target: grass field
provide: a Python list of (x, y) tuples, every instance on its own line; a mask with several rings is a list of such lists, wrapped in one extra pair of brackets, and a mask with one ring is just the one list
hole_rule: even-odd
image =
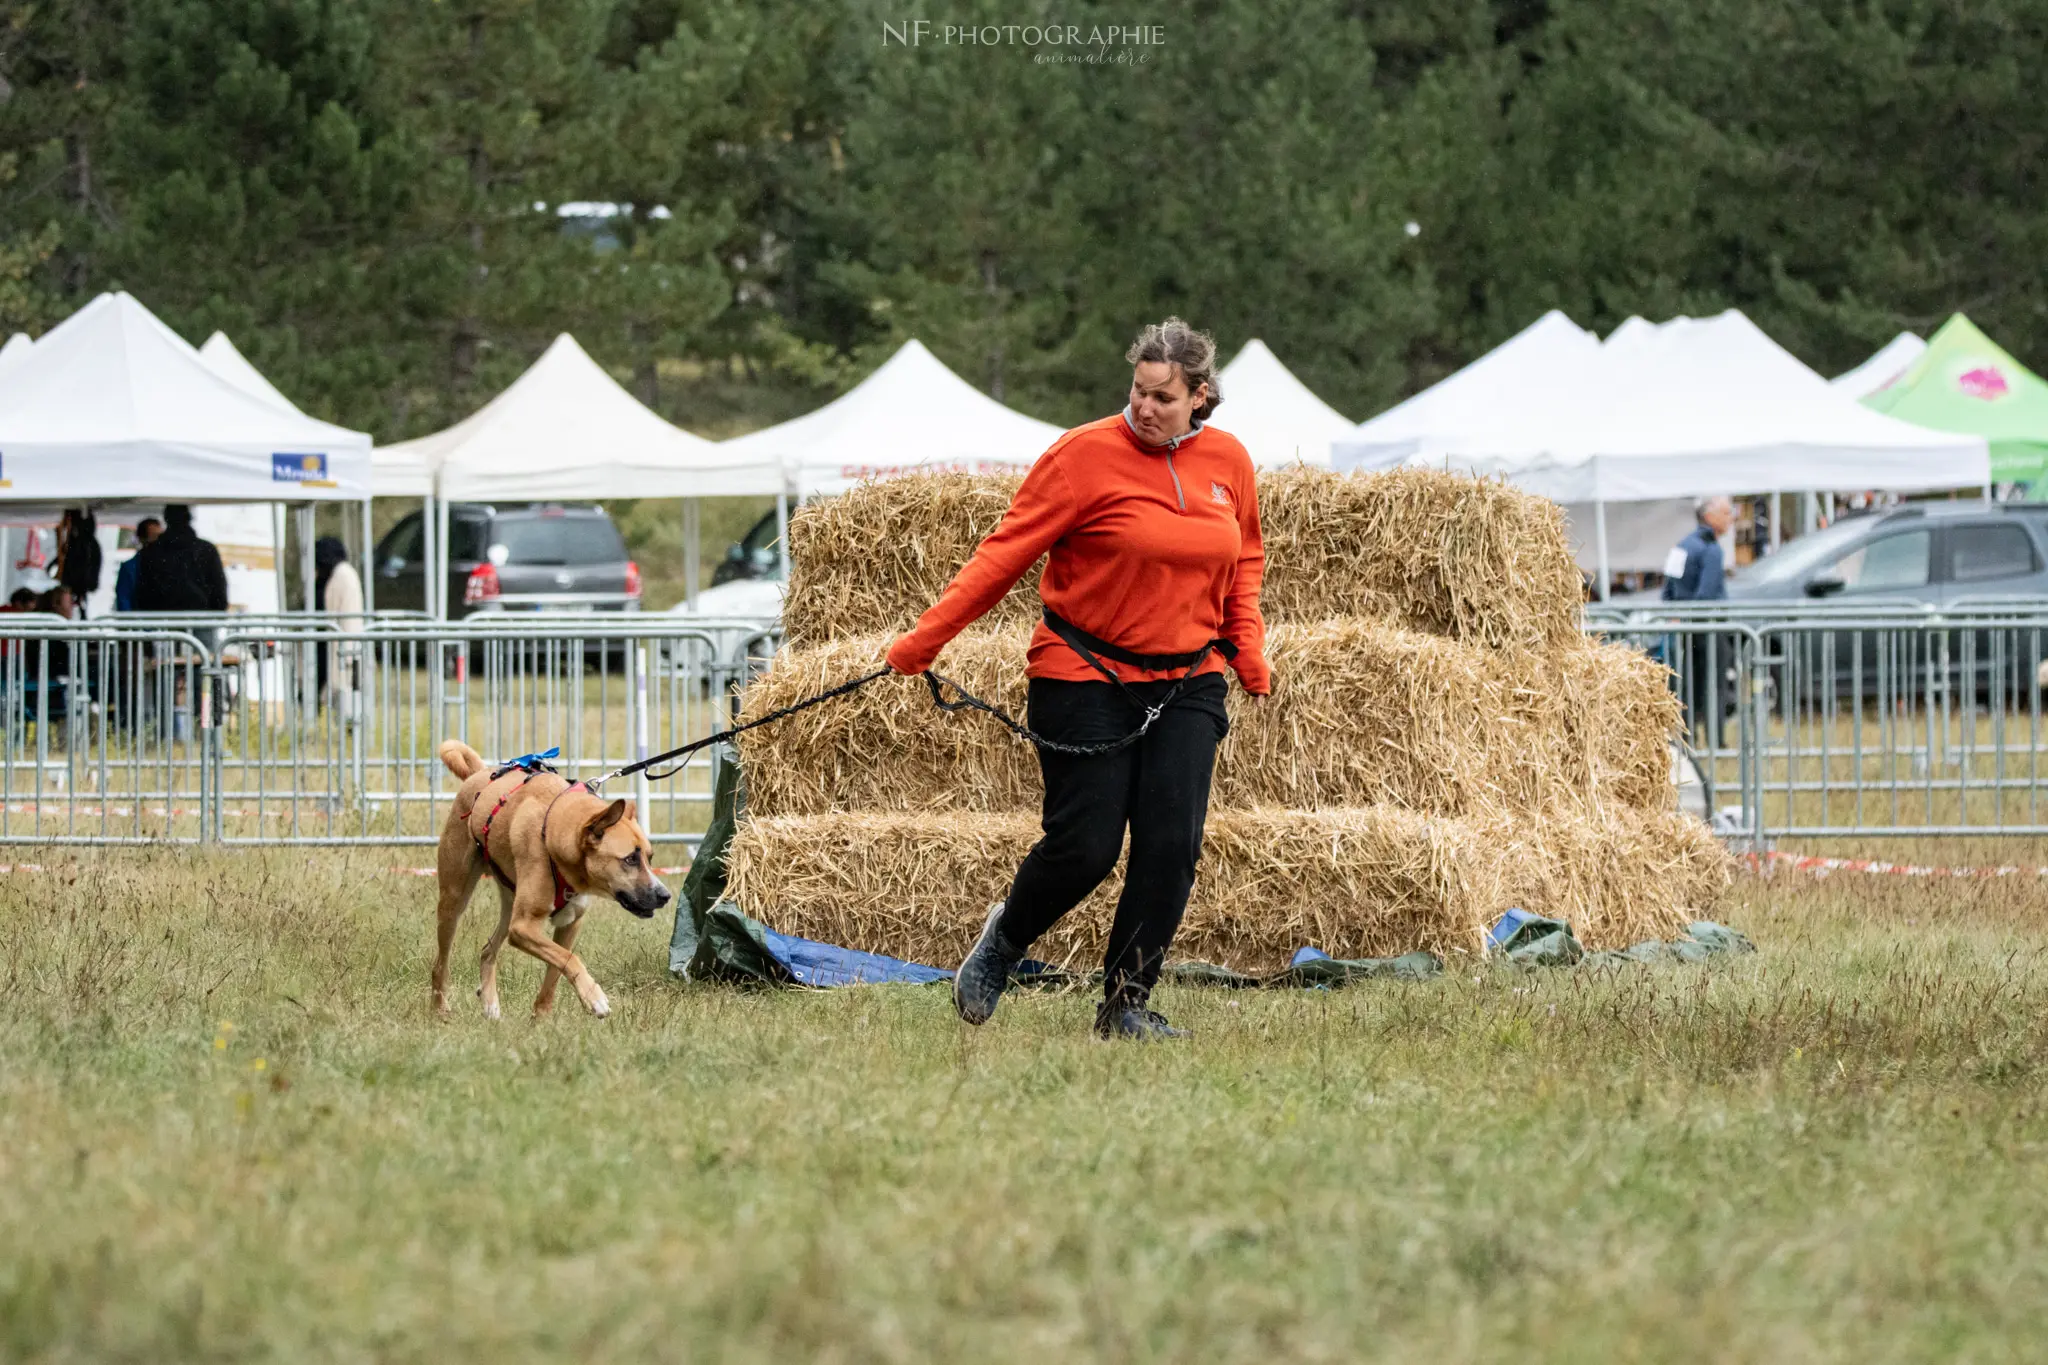
[[(979, 1032), (954, 1023), (943, 991), (913, 987), (774, 994), (674, 985), (663, 973), (666, 926), (600, 914), (579, 945), (615, 1006), (603, 1024), (565, 1004), (539, 1024), (523, 1017), (539, 968), (508, 953), (508, 1022), (488, 1027), (470, 1001), (481, 900), (458, 968), (465, 1008), (446, 1026), (427, 1018), (431, 885), (382, 871), (405, 856), (284, 851), (39, 854), (44, 871), (0, 876), (0, 1360), (831, 1360), (2029, 1360), (2048, 1330), (2048, 933), (2039, 881), (1743, 880), (1720, 917), (1753, 935), (1762, 952), (1711, 966), (1516, 975), (1462, 965), (1441, 981), (1312, 993), (1163, 992), (1162, 1007), (1197, 1038), (1156, 1049), (1090, 1043), (1085, 997), (1019, 996)], [(1925, 861), (2048, 861), (2041, 846), (1916, 848)]]

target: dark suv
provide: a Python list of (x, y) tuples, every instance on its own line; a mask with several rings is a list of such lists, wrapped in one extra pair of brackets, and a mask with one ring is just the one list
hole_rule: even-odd
[[(458, 504), (450, 508), (446, 598), (451, 618), (478, 612), (547, 611), (638, 611), (641, 593), (640, 575), (612, 521), (602, 508), (591, 504)], [(421, 514), (414, 513), (401, 520), (378, 544), (375, 561), (377, 604), (416, 610), (426, 607)]]

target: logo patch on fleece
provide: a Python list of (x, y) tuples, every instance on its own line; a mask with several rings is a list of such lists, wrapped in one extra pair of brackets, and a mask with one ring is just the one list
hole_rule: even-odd
[(1212, 502), (1221, 505), (1230, 506), (1229, 492), (1226, 487), (1218, 483), (1212, 482), (1211, 487)]

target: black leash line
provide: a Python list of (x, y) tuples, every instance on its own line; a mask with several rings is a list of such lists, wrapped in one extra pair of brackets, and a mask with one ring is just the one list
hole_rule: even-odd
[[(885, 666), (748, 722), (720, 731), (694, 742), (613, 770), (589, 783), (592, 787), (618, 777), (630, 776), (657, 765), (687, 756), (712, 745), (726, 741), (748, 731), (788, 717), (818, 704), (850, 693), (894, 671)], [(664, 772), (649, 774), (650, 780), (665, 780), (680, 772), (684, 765), (680, 763)]]
[[(1116, 752), (1139, 741), (1176, 700), (1215, 647), (1206, 646), (1169, 692), (1154, 705), (1144, 705), (1112, 672), (1102, 669), (1144, 716), (1137, 729), (1115, 741), (1083, 745), (1068, 744), (1039, 735), (998, 707), (970, 693), (957, 682), (928, 669), (923, 675), (936, 707), (949, 714), (973, 709), (990, 715), (1021, 738), (1044, 750), (1075, 757), (1093, 757)], [(585, 784), (593, 790), (606, 781), (635, 774), (689, 755), (857, 690), (895, 671), (885, 666), (757, 718), (668, 751), (613, 770)], [(665, 780), (676, 775), (685, 764), (679, 763), (663, 772), (648, 772), (649, 780)], [(952, 689), (959, 699), (947, 701), (944, 688)]]

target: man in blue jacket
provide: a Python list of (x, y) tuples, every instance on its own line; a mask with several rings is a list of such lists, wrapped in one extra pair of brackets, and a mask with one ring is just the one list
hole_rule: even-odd
[[(1697, 525), (1670, 553), (1664, 566), (1665, 580), (1660, 597), (1669, 602), (1718, 601), (1727, 599), (1725, 561), (1720, 539), (1734, 525), (1733, 503), (1725, 495), (1700, 499), (1695, 508)], [(1675, 661), (1688, 732), (1704, 723), (1708, 746), (1716, 745), (1729, 698), (1727, 680), (1733, 661), (1733, 638), (1691, 634), (1670, 637), (1683, 656)]]
[(1727, 534), (1733, 523), (1733, 508), (1729, 497), (1717, 496), (1699, 500), (1695, 508), (1697, 525), (1668, 556), (1664, 568), (1665, 581), (1661, 595), (1664, 601), (1702, 601), (1723, 600), (1727, 597), (1724, 557), (1719, 538)]
[(134, 600), (135, 588), (139, 570), (139, 550), (153, 541), (161, 529), (161, 522), (153, 517), (145, 517), (136, 525), (134, 534), (137, 544), (137, 554), (131, 555), (117, 570), (115, 593), (115, 608), (118, 613), (135, 611)]

